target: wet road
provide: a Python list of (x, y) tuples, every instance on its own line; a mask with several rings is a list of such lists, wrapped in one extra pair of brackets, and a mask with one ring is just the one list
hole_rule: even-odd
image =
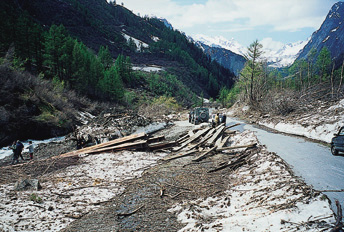
[[(329, 147), (313, 142), (308, 141), (302, 138), (280, 134), (278, 134), (264, 130), (237, 120), (231, 118), (227, 120), (227, 125), (231, 125), (239, 122), (244, 124), (232, 129), (241, 130), (246, 129), (254, 131), (260, 142), (260, 143), (265, 145), (269, 151), (276, 153), (292, 167), (296, 175), (302, 177), (306, 183), (312, 185), (317, 190), (339, 190), (344, 189), (344, 156), (333, 156), (330, 151)], [(332, 208), (336, 210), (334, 207), (335, 199), (339, 200), (342, 206), (344, 205), (344, 192), (326, 192), (325, 194), (332, 200)]]

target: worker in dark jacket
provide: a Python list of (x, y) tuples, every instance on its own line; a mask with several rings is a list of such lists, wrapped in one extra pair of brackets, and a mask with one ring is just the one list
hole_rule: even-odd
[(18, 161), (20, 156), (23, 161), (24, 159), (22, 155), (22, 152), (24, 148), (24, 145), (18, 140), (16, 144), (16, 151), (18, 159)]
[(221, 119), (222, 123), (224, 123), (226, 126), (226, 114), (223, 114), (222, 117), (222, 121)]
[(18, 159), (19, 157), (17, 156), (16, 147), (16, 142), (15, 140), (9, 148), (13, 151), (12, 161), (11, 164), (13, 164), (18, 163)]

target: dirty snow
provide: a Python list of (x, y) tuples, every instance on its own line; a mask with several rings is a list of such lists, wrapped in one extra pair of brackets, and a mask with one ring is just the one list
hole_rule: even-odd
[[(311, 188), (307, 187), (301, 180), (293, 175), (286, 164), (277, 156), (264, 150), (261, 152), (251, 157), (249, 162), (255, 165), (245, 165), (241, 167), (232, 175), (225, 177), (231, 179), (231, 185), (224, 195), (216, 197), (212, 196), (206, 198), (188, 202), (182, 202), (173, 206), (169, 211), (178, 214), (178, 220), (186, 225), (180, 231), (275, 231), (317, 231), (325, 227), (325, 231), (329, 231), (331, 224), (335, 222), (329, 203), (323, 195), (313, 195)], [(247, 131), (232, 138), (232, 144), (238, 145), (242, 145), (248, 142), (257, 141), (251, 131)]]
[[(145, 169), (155, 164), (157, 160), (162, 158), (165, 154), (159, 153), (133, 152), (126, 151), (113, 154), (109, 153), (97, 155), (88, 156), (81, 158), (83, 163), (77, 166), (72, 166), (59, 173), (53, 173), (42, 177), (41, 184), (43, 189), (39, 191), (32, 190), (28, 191), (17, 192), (13, 190), (13, 184), (5, 185), (0, 186), (0, 231), (58, 231), (65, 227), (74, 220), (73, 217), (79, 217), (93, 210), (99, 209), (99, 202), (107, 201), (123, 191), (121, 182), (129, 179), (139, 177)], [(30, 200), (30, 194), (34, 194), (42, 199), (42, 203), (37, 203)]]
[[(330, 106), (320, 104), (318, 108), (314, 110), (310, 113), (306, 113), (302, 115), (297, 115), (289, 118), (285, 117), (275, 117), (259, 118), (254, 122), (258, 124), (281, 132), (296, 135), (303, 136), (308, 138), (330, 143), (333, 135), (339, 131), (340, 127), (344, 126), (343, 121), (344, 123), (344, 99)], [(237, 112), (247, 113), (249, 108), (247, 106), (243, 106), (234, 109), (228, 112), (229, 115), (233, 115)]]

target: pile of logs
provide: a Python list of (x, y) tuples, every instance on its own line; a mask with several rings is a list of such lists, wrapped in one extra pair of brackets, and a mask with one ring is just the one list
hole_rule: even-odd
[(197, 162), (209, 157), (217, 152), (221, 152), (227, 150), (232, 150), (242, 148), (250, 148), (256, 146), (256, 144), (250, 144), (242, 146), (226, 146), (228, 139), (229, 141), (230, 136), (237, 132), (229, 130), (231, 128), (240, 125), (238, 124), (226, 127), (224, 124), (221, 124), (215, 128), (208, 127), (201, 129), (195, 133), (191, 130), (188, 134), (175, 142), (180, 146), (174, 148), (173, 151), (178, 153), (174, 155), (165, 158), (164, 160), (168, 161), (191, 155), (195, 153), (201, 152), (201, 154), (194, 158), (193, 161)]
[(238, 125), (238, 124), (226, 127), (223, 123), (215, 128), (208, 127), (204, 128), (200, 128), (190, 131), (176, 141), (166, 141), (164, 136), (149, 137), (147, 134), (143, 133), (136, 134), (120, 138), (99, 144), (63, 154), (59, 157), (66, 157), (75, 156), (81, 154), (93, 154), (105, 152), (113, 152), (123, 150), (138, 150), (153, 151), (167, 149), (169, 149), (174, 153), (170, 156), (165, 158), (164, 161), (168, 161), (191, 155), (195, 153), (201, 153), (192, 160), (197, 162), (206, 158), (217, 152), (220, 152), (226, 150), (231, 150), (241, 148), (248, 148), (253, 147), (257, 144), (250, 144), (243, 146), (236, 146), (226, 147), (226, 144), (231, 135), (235, 134), (237, 132), (229, 130), (229, 129)]

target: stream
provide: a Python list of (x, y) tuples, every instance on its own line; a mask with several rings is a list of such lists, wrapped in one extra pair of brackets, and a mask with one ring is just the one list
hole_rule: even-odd
[[(227, 125), (232, 125), (236, 123), (241, 123), (241, 125), (233, 128), (235, 130), (243, 131), (244, 129), (254, 131), (260, 143), (266, 146), (269, 151), (277, 154), (291, 166), (295, 174), (303, 178), (307, 184), (312, 185), (315, 190), (340, 190), (344, 189), (344, 156), (334, 156), (331, 154), (330, 147), (325, 146), (318, 143), (312, 142), (304, 138), (271, 132), (236, 119), (228, 118), (227, 121)], [(335, 200), (339, 200), (342, 206), (344, 205), (344, 192), (325, 192), (331, 201), (332, 209), (336, 212)]]

